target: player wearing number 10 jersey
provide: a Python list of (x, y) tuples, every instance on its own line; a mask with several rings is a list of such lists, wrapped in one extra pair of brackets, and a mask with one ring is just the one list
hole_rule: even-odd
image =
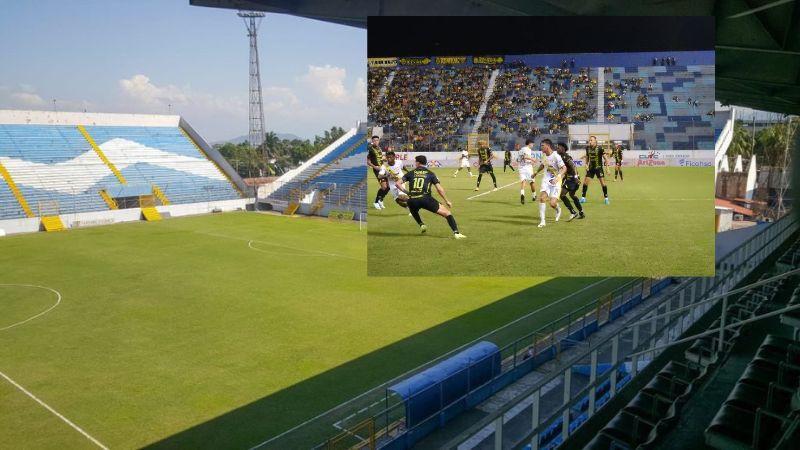
[[(467, 238), (459, 232), (455, 219), (450, 211), (442, 205), (431, 196), (431, 188), (434, 187), (450, 209), (453, 205), (447, 198), (444, 190), (435, 174), (428, 169), (426, 155), (417, 155), (415, 159), (415, 169), (407, 173), (400, 179), (396, 181), (396, 185), (399, 190), (408, 193), (409, 199), (407, 205), (411, 214), (419, 226), (422, 233), (428, 231), (420, 216), (419, 210), (424, 209), (444, 217), (453, 231), (455, 240)], [(404, 181), (410, 183), (407, 191), (403, 185)]]

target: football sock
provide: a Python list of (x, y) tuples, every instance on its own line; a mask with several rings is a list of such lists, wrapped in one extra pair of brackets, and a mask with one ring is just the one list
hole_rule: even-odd
[(493, 181), (494, 187), (496, 188), (497, 186), (495, 174), (492, 172), (490, 172), (491, 177)]
[(588, 189), (588, 185), (586, 184), (584, 184), (582, 188), (582, 197), (585, 197)]
[(539, 203), (540, 217), (540, 221), (543, 222), (545, 221), (546, 203), (541, 202)]
[(523, 197), (525, 193), (524, 188), (520, 190), (520, 193)]
[(604, 197), (608, 198), (607, 190), (607, 186), (602, 186), (603, 193)]
[(419, 214), (419, 211), (417, 210), (410, 210), (412, 216), (417, 223), (419, 225), (423, 225), (423, 223)]
[(623, 175), (622, 170), (620, 167), (619, 172), (620, 180), (623, 180)]
[(379, 190), (376, 195), (375, 202), (375, 203), (379, 202), (381, 198), (381, 194), (382, 190), (379, 189)]
[(563, 196), (559, 198), (561, 199), (561, 200), (570, 212), (571, 214), (575, 214), (575, 211), (568, 197), (567, 196)]
[(482, 174), (479, 174), (477, 180), (477, 187), (479, 187), (481, 182), (482, 176)]
[(458, 230), (456, 222), (453, 215), (452, 214), (448, 216), (447, 215), (446, 219), (449, 225), (454, 233), (458, 233)]
[(390, 190), (388, 187), (379, 191), (380, 201), (383, 201), (386, 196), (390, 191)]
[(582, 212), (582, 207), (576, 194), (572, 193), (570, 195), (576, 207), (579, 212)]

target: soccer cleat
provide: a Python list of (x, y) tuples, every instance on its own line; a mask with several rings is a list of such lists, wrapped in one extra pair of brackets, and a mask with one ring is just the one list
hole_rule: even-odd
[(578, 217), (578, 214), (573, 212), (572, 212), (569, 217), (567, 221), (568, 222), (569, 222)]
[(477, 187), (473, 190), (478, 191), (479, 191), (479, 187)]
[(556, 211), (555, 220), (557, 222), (559, 221), (561, 214), (562, 211), (559, 207)]
[(581, 197), (580, 199), (580, 203), (586, 203), (586, 201), (585, 197)]
[(493, 192), (498, 190), (497, 186), (496, 188), (495, 186), (493, 189)]
[(454, 179), (456, 176), (457, 178), (457, 173), (455, 174), (453, 174)]
[(380, 210), (381, 208), (380, 204), (377, 202), (376, 201), (373, 205), (375, 209)]
[(523, 204), (524, 206), (525, 202), (525, 198), (524, 195), (520, 195), (520, 200), (522, 205)]
[(469, 175), (471, 177), (475, 176), (470, 172)]
[(425, 224), (421, 224), (423, 225), (420, 225), (420, 231), (422, 234), (426, 233), (427, 229), (427, 226)]
[(582, 211), (580, 211), (578, 217), (578, 219), (584, 219), (585, 217), (584, 212)]
[(542, 228), (546, 226), (546, 223), (545, 222), (541, 222), (538, 224), (538, 228)]
[(380, 204), (381, 209), (385, 209), (386, 208), (382, 200), (381, 199), (378, 203)]
[(413, 217), (413, 214), (409, 212), (408, 215), (409, 217)]
[(454, 238), (457, 239), (463, 239), (467, 238), (466, 236), (460, 233), (454, 233)]
[(610, 205), (610, 201), (609, 198), (605, 197), (607, 198), (604, 198), (604, 204), (608, 205), (609, 203)]

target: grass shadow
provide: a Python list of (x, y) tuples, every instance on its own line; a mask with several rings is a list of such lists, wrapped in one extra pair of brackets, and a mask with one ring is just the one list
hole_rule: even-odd
[[(554, 301), (600, 280), (599, 278), (557, 278), (523, 290), (357, 358), (291, 386), (144, 447), (152, 450), (173, 449), (247, 449), (380, 384), (541, 307), (553, 304), (530, 319), (496, 336), (495, 341), (510, 341), (554, 320), (630, 279), (608, 280), (558, 304)], [(326, 426), (319, 434), (299, 437), (303, 442), (282, 443), (282, 448), (307, 448), (330, 437), (335, 430)], [(500, 346), (508, 342), (495, 342)]]

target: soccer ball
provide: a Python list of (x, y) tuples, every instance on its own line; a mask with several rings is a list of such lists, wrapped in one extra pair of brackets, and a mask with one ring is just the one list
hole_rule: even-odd
[(380, 167), (382, 168), (379, 171), (379, 176), (384, 176), (386, 175), (386, 171), (384, 167)]

